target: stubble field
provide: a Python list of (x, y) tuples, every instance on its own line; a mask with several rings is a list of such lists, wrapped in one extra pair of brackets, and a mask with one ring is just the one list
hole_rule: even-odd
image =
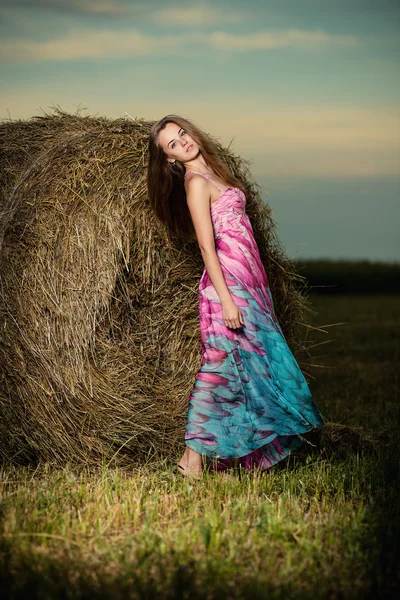
[[(167, 599), (253, 598), (345, 598), (393, 597), (399, 588), (398, 541), (400, 532), (399, 428), (400, 297), (396, 295), (312, 295), (313, 304), (318, 313), (312, 324), (344, 323), (313, 335), (317, 343), (332, 340), (315, 348), (321, 359), (303, 359), (310, 388), (327, 423), (335, 426), (337, 441), (328, 448), (307, 446), (263, 474), (234, 471), (220, 475), (205, 474), (202, 480), (190, 481), (175, 471), (175, 465), (151, 456), (147, 465), (133, 465), (129, 473), (105, 464), (97, 471), (53, 468), (49, 463), (38, 468), (3, 466), (1, 472), (0, 572), (2, 588), (8, 598)], [(176, 454), (177, 461), (184, 450), (183, 441)]]

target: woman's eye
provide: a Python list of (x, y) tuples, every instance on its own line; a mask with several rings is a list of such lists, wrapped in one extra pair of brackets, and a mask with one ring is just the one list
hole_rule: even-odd
[[(173, 145), (172, 143), (171, 148), (174, 148), (175, 142), (173, 142)], [(183, 130), (181, 135), (185, 134), (187, 132), (184, 131)]]

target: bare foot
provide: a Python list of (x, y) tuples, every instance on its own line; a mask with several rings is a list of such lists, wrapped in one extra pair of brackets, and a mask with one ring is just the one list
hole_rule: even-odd
[(196, 452), (192, 450), (187, 446), (184, 453), (178, 464), (179, 471), (182, 475), (196, 478), (200, 478), (202, 474), (202, 456)]

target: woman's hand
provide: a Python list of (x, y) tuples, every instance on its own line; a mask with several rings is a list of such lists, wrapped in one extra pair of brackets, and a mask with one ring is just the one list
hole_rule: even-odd
[(240, 328), (244, 323), (244, 321), (240, 311), (236, 304), (232, 300), (222, 303), (222, 313), (225, 325), (230, 328)]

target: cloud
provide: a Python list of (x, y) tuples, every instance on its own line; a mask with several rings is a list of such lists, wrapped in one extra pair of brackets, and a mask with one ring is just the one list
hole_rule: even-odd
[(224, 104), (224, 109), (219, 112), (214, 105), (213, 113), (198, 110), (196, 122), (202, 127), (229, 142), (234, 137), (234, 149), (243, 157), (252, 161), (251, 170), (256, 177), (350, 177), (400, 176), (400, 115), (397, 106), (368, 109), (354, 107), (314, 106), (303, 108), (288, 106), (283, 107), (265, 104), (257, 100), (240, 98), (237, 105), (231, 100)]
[(186, 33), (178, 35), (162, 36), (145, 35), (134, 29), (118, 31), (114, 29), (80, 29), (67, 32), (58, 38), (45, 40), (5, 39), (0, 42), (0, 59), (11, 61), (53, 60), (52, 61), (134, 56), (188, 52), (192, 51), (196, 42), (200, 48), (208, 47), (232, 51), (267, 50), (285, 47), (318, 49), (328, 44), (354, 45), (359, 42), (352, 36), (335, 36), (321, 31), (311, 32), (291, 29), (286, 31), (276, 32), (267, 31), (243, 35), (228, 34), (223, 32), (207, 33)]
[(104, 98), (92, 87), (77, 90), (72, 86), (55, 87), (51, 84), (38, 86), (27, 93), (17, 89), (0, 91), (0, 116), (5, 119), (26, 119), (43, 111), (51, 112), (49, 107), (58, 103), (63, 110), (74, 113), (79, 103), (86, 108), (86, 114), (101, 114), (115, 119), (127, 113), (133, 117), (155, 120), (169, 113), (181, 114), (190, 118), (205, 131), (209, 132), (243, 158), (251, 161), (251, 171), (256, 178), (290, 177), (311, 178), (338, 177), (338, 178), (400, 176), (400, 117), (397, 106), (366, 109), (357, 107), (313, 106), (298, 108), (291, 106), (279, 106), (266, 102), (264, 98), (256, 99), (250, 97), (236, 96), (221, 97), (212, 103), (212, 109), (201, 100), (155, 98), (125, 91), (123, 98), (118, 97), (117, 92)]
[(228, 22), (240, 22), (246, 17), (245, 13), (241, 14), (231, 9), (227, 10), (226, 7), (220, 7), (210, 4), (202, 3), (198, 3), (194, 6), (188, 6), (186, 5), (169, 7), (155, 11), (150, 17), (154, 22), (166, 25), (178, 25), (197, 26), (213, 24), (219, 21)]
[(225, 50), (238, 51), (276, 49), (285, 47), (318, 49), (326, 45), (355, 46), (361, 45), (359, 39), (352, 35), (332, 35), (321, 30), (313, 31), (307, 31), (296, 29), (291, 29), (284, 31), (276, 31), (274, 32), (266, 31), (241, 35), (230, 34), (222, 32), (215, 32), (210, 37), (210, 42), (215, 48)]
[(400, 175), (400, 115), (397, 108), (367, 109), (352, 107), (317, 107), (302, 108), (273, 106), (267, 107), (251, 101), (242, 103), (242, 111), (238, 108), (233, 112), (228, 106), (223, 118), (211, 124), (211, 129), (217, 129), (223, 136), (234, 135), (236, 144), (241, 150), (242, 155), (254, 160), (257, 172), (276, 176), (308, 176), (371, 177), (379, 175)]
[(178, 49), (182, 41), (173, 36), (161, 38), (144, 35), (137, 31), (133, 30), (119, 32), (104, 29), (99, 31), (91, 30), (70, 31), (57, 39), (34, 41), (5, 41), (0, 44), (0, 58), (11, 61), (49, 60), (53, 61), (87, 59), (92, 59), (108, 57), (141, 56), (155, 54), (164, 54)]
[(0, 6), (15, 9), (22, 9), (45, 10), (59, 13), (96, 15), (113, 16), (117, 17), (131, 14), (131, 9), (118, 0), (0, 0)]
[[(94, 16), (101, 15), (117, 17), (130, 15), (135, 18), (140, 17), (158, 24), (178, 26), (197, 26), (214, 24), (220, 21), (227, 23), (241, 22), (251, 14), (249, 11), (240, 13), (232, 9), (205, 2), (199, 2), (195, 5), (179, 4), (166, 6), (161, 0), (153, 0), (149, 2), (143, 2), (128, 0), (129, 6), (121, 0), (0, 0), (0, 7), (17, 10), (22, 9), (28, 9), (80, 15), (85, 14)], [(160, 9), (157, 4), (165, 5)]]
[[(392, 109), (388, 106), (381, 109), (349, 107), (344, 108), (324, 106), (312, 106), (305, 108), (270, 106), (262, 106), (259, 102), (250, 100), (242, 102), (242, 110), (234, 128), (235, 136), (241, 138), (248, 137), (253, 145), (261, 145), (265, 148), (280, 151), (325, 150), (372, 150), (379, 151), (387, 149), (393, 152), (400, 153), (400, 114), (397, 106)], [(227, 106), (224, 119), (220, 124), (232, 122), (238, 115), (236, 108), (232, 110)]]

